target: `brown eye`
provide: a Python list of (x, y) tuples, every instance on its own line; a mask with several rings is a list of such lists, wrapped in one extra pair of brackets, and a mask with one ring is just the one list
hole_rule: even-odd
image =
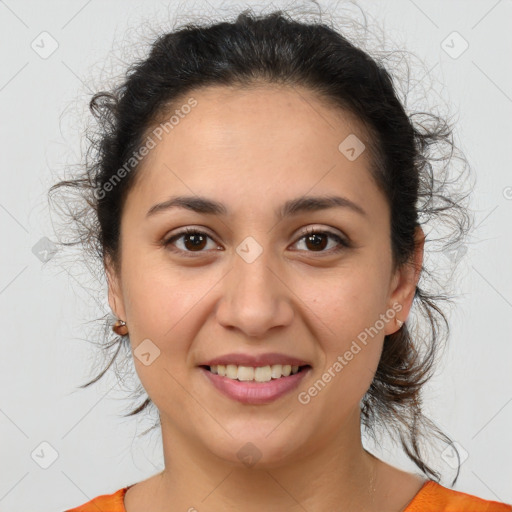
[[(328, 238), (329, 237), (322, 233), (315, 233), (306, 236), (305, 239), (306, 246), (309, 248), (311, 247), (315, 250), (320, 249), (318, 250), (323, 250), (327, 246)], [(312, 244), (310, 245), (307, 244)]]
[[(329, 231), (310, 229), (299, 240), (303, 240), (308, 250), (307, 252), (339, 252), (350, 245), (342, 238), (338, 235)], [(328, 244), (329, 239), (337, 241), (337, 244), (330, 250), (324, 251), (324, 250)]]
[[(164, 241), (163, 245), (173, 251), (184, 255), (193, 257), (193, 253), (199, 253), (204, 252), (207, 245), (208, 239), (213, 240), (207, 233), (191, 228), (187, 228)], [(336, 253), (351, 246), (348, 242), (338, 235), (329, 231), (314, 229), (309, 229), (298, 241), (304, 240), (306, 248), (306, 252), (329, 253)], [(327, 250), (325, 250), (329, 243), (329, 239), (335, 241), (334, 246)], [(182, 247), (176, 247), (175, 242), (182, 239)], [(214, 248), (221, 249), (214, 244)]]
[[(173, 251), (182, 253), (188, 257), (188, 253), (199, 252), (204, 252), (203, 250), (207, 244), (207, 240), (209, 239), (213, 241), (209, 235), (203, 232), (190, 228), (188, 228), (174, 235), (162, 243), (164, 246), (169, 248)], [(183, 248), (174, 248), (174, 242), (180, 239), (183, 239)]]
[[(195, 251), (196, 249), (200, 250), (204, 248), (207, 236), (201, 233), (194, 233), (188, 234), (183, 235), (184, 243), (185, 247), (189, 250)], [(187, 244), (187, 241), (189, 241), (190, 245)]]

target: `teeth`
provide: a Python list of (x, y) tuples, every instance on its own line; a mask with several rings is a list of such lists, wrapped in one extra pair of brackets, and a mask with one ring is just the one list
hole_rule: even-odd
[(280, 378), (282, 375), (282, 365), (272, 365), (271, 368), (271, 377), (274, 378)]
[(243, 381), (249, 381), (254, 380), (255, 375), (255, 371), (254, 368), (250, 367), (239, 366), (237, 372), (237, 376), (238, 380)]
[(257, 367), (238, 366), (230, 364), (231, 365), (214, 365), (209, 367), (211, 372), (220, 376), (224, 376), (234, 380), (245, 381), (267, 382), (273, 379), (289, 376), (291, 374), (296, 374), (299, 370), (299, 366), (285, 365), (277, 365)]
[(226, 366), (226, 377), (227, 377), (231, 379), (237, 379), (238, 366), (234, 365), (231, 364)]
[(257, 382), (266, 382), (270, 381), (272, 377), (271, 374), (271, 368), (270, 366), (267, 366), (263, 367), (259, 367), (255, 368), (254, 373), (254, 377)]

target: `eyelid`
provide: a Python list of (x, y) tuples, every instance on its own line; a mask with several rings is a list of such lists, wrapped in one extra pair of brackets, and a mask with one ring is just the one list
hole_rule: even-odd
[(339, 230), (335, 228), (328, 227), (316, 225), (308, 226), (302, 230), (298, 231), (295, 236), (299, 236), (301, 238), (309, 234), (323, 233), (338, 237), (347, 243), (349, 242), (347, 237), (344, 233)]

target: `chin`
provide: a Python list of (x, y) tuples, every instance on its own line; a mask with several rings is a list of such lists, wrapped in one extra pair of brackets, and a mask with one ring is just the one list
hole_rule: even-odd
[(301, 435), (297, 432), (284, 428), (280, 429), (279, 423), (283, 421), (281, 417), (278, 421), (274, 421), (270, 429), (265, 422), (265, 428), (256, 429), (254, 425), (243, 430), (235, 431), (227, 429), (233, 436), (232, 438), (226, 435), (223, 441), (207, 447), (213, 454), (226, 462), (250, 469), (270, 469), (280, 467), (304, 456), (305, 452), (305, 446)]

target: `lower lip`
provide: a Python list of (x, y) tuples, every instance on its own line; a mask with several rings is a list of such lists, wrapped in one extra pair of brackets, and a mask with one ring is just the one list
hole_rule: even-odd
[(287, 394), (297, 387), (306, 374), (312, 369), (308, 367), (296, 373), (287, 377), (283, 377), (266, 382), (240, 381), (221, 376), (215, 374), (204, 368), (199, 368), (217, 389), (226, 396), (232, 399), (245, 404), (265, 404), (270, 403)]

